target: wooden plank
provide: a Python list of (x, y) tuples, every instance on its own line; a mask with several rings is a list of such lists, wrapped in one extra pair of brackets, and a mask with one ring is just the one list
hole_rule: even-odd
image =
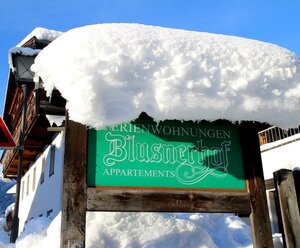
[(249, 195), (247, 192), (223, 192), (191, 191), (165, 191), (143, 190), (131, 190), (92, 188), (87, 188), (87, 211), (136, 211), (155, 212), (159, 211), (170, 212), (216, 212), (250, 214)]
[[(65, 155), (64, 162), (63, 183), (62, 204), (61, 235), (61, 247), (65, 248), (73, 245), (84, 245), (85, 235), (86, 205), (86, 139), (87, 135), (85, 126), (75, 122), (67, 120), (66, 123), (65, 146)], [(73, 247), (82, 247), (84, 246), (71, 246)]]
[(283, 225), (284, 233), (284, 240), (287, 247), (295, 248), (300, 246), (300, 235), (299, 237), (300, 229), (300, 216), (295, 185), (293, 175), (293, 171), (285, 169), (281, 169), (281, 170), (274, 172), (274, 178), (278, 195)]
[(250, 202), (251, 210), (250, 219), (252, 230), (252, 234), (253, 246), (259, 248), (265, 247), (268, 248), (273, 247), (272, 234), (270, 220), (268, 210), (266, 194), (265, 184), (259, 146), (258, 131), (256, 127), (255, 128), (255, 123), (245, 122), (240, 125), (241, 149), (242, 147), (243, 158), (245, 171), (245, 175), (247, 183), (247, 187), (250, 194)]

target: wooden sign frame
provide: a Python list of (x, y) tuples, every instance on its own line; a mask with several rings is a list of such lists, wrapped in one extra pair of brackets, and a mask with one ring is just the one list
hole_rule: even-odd
[(250, 216), (253, 242), (254, 247), (273, 247), (271, 228), (268, 211), (265, 188), (259, 145), (257, 127), (255, 123), (246, 123), (238, 124), (240, 132), (241, 145), (243, 157), (245, 176), (247, 187), (247, 192), (234, 192), (230, 193), (226, 192), (186, 191), (141, 191), (137, 189), (103, 189), (87, 187), (86, 183), (87, 149), (87, 127), (78, 123), (66, 119), (65, 156), (63, 180), (62, 215), (61, 240), (61, 247), (69, 247), (70, 244), (84, 245), (85, 235), (85, 231), (86, 211), (129, 211), (196, 212), (225, 212), (238, 213), (243, 215)]

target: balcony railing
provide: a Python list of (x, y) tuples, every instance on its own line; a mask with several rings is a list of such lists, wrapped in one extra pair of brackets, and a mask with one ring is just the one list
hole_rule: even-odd
[(274, 126), (271, 127), (262, 131), (258, 133), (260, 145), (262, 145), (270, 143), (286, 138), (294, 135), (300, 133), (300, 128), (293, 128), (286, 130), (284, 130), (278, 127)]

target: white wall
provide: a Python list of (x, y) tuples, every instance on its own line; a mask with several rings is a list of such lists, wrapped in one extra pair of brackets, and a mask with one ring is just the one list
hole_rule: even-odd
[[(22, 177), (21, 184), (20, 198), (19, 217), (19, 232), (23, 231), (25, 222), (42, 215), (47, 217), (47, 212), (52, 210), (50, 216), (54, 217), (61, 211), (62, 187), (62, 179), (64, 156), (64, 133), (60, 132), (54, 139), (50, 146), (46, 147), (43, 153), (30, 168), (26, 174)], [(55, 147), (55, 159), (54, 174), (49, 177), (50, 159), (50, 151), (51, 145)], [(45, 161), (44, 182), (41, 183), (42, 166), (43, 160)], [(34, 173), (35, 175), (35, 181), (34, 178)]]
[(264, 178), (267, 179), (273, 178), (273, 172), (282, 169), (291, 169), (291, 170), (295, 167), (300, 167), (300, 134), (296, 134), (296, 135), (274, 142), (261, 146), (261, 155), (264, 173)]

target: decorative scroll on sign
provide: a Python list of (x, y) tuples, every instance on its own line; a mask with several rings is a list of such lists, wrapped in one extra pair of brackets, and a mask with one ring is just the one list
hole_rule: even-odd
[(89, 130), (88, 143), (88, 186), (128, 187), (159, 188), (219, 189), (231, 190), (243, 190), (245, 186), (244, 175), (238, 130), (235, 126), (231, 125), (220, 126), (211, 124), (205, 124), (194, 122), (165, 121), (159, 123), (139, 119), (134, 122), (108, 127), (104, 130)]

